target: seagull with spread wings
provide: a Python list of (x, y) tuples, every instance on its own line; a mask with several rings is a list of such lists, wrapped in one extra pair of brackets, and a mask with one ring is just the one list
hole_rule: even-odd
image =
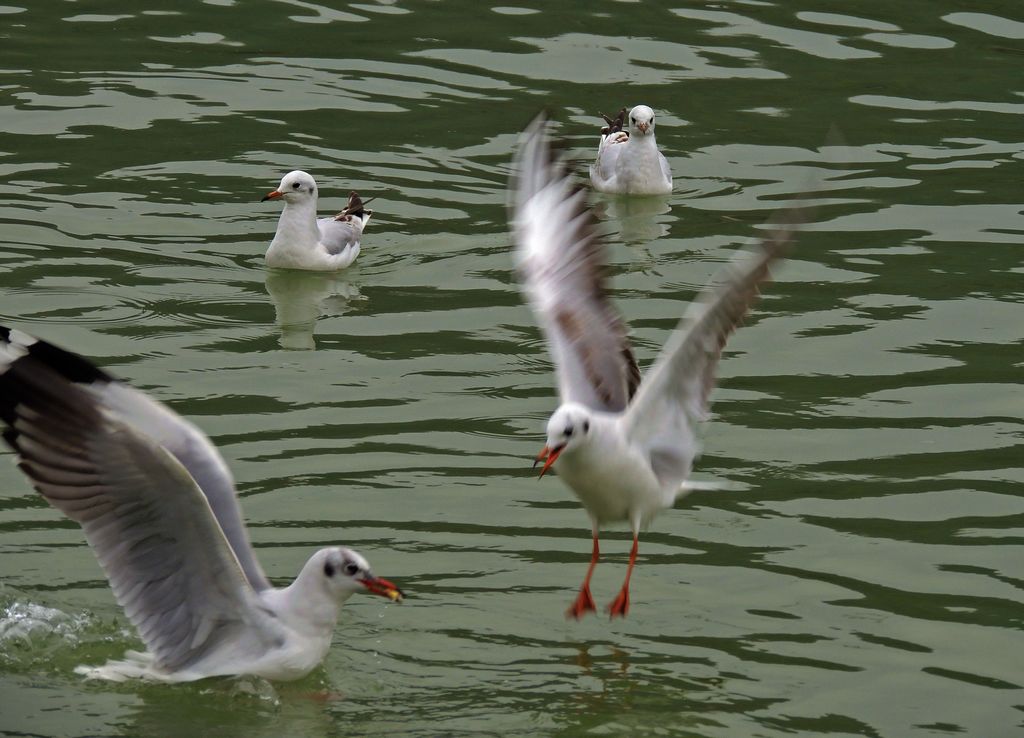
[(566, 615), (577, 618), (596, 609), (590, 590), (591, 576), (599, 557), (598, 529), (604, 524), (626, 520), (634, 537), (625, 582), (607, 610), (612, 617), (626, 615), (629, 608), (629, 582), (637, 557), (639, 532), (659, 513), (696, 486), (686, 482), (699, 451), (697, 426), (706, 416), (722, 349), (757, 297), (760, 285), (769, 278), (769, 266), (786, 251), (793, 228), (779, 228), (753, 249), (741, 252), (690, 306), (643, 381), (628, 341), (627, 328), (604, 293), (604, 253), (582, 190), (573, 185), (562, 161), (551, 152), (547, 139), (548, 123), (542, 114), (525, 130), (514, 162), (511, 200), (514, 254), (527, 295), (555, 363), (560, 404), (547, 423), (547, 443), (536, 460), (543, 463), (541, 477), (552, 467), (579, 498), (592, 521), (593, 541), (591, 561), (579, 593)]
[(337, 545), (315, 552), (289, 587), (273, 588), (257, 561), (242, 519), (232, 477), (223, 459), (205, 434), (162, 404), (99, 369), (84, 358), (16, 330), (0, 327), (0, 414), (5, 442), (16, 452), (19, 467), (48, 502), (80, 525), (118, 600), (149, 651), (126, 653), (127, 659), (75, 670), (89, 677), (120, 681), (133, 677), (172, 682), (190, 681), (213, 676), (249, 674), (277, 680), (298, 679), (313, 670), (326, 655), (342, 604), (355, 592), (364, 591), (398, 601), (403, 593), (390, 581), (374, 576), (366, 560), (357, 552)]

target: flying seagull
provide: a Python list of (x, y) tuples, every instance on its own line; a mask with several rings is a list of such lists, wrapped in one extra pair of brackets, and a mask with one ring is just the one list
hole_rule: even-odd
[(699, 451), (696, 428), (706, 416), (722, 349), (757, 297), (772, 264), (787, 250), (793, 228), (779, 228), (754, 248), (740, 252), (690, 306), (643, 381), (629, 343), (626, 326), (607, 297), (603, 278), (604, 256), (583, 191), (572, 183), (563, 162), (551, 152), (547, 139), (547, 121), (542, 114), (524, 132), (513, 165), (511, 216), (515, 258), (527, 298), (545, 337), (555, 365), (560, 405), (546, 424), (547, 441), (536, 462), (543, 462), (541, 477), (552, 467), (582, 502), (592, 522), (593, 542), (591, 561), (579, 593), (566, 614), (577, 619), (596, 608), (588, 585), (599, 556), (598, 531), (603, 524), (626, 521), (632, 529), (633, 541), (625, 582), (607, 610), (612, 617), (626, 615), (629, 608), (629, 583), (638, 552), (638, 534), (659, 512), (699, 485), (686, 482)]

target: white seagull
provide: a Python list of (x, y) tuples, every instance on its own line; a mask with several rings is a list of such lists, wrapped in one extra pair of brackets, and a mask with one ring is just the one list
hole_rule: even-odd
[(596, 609), (589, 584), (599, 556), (598, 531), (603, 524), (626, 520), (632, 528), (633, 542), (624, 584), (608, 608), (611, 617), (627, 615), (629, 604), (629, 581), (637, 557), (639, 533), (659, 512), (699, 485), (686, 482), (698, 453), (697, 425), (706, 417), (717, 365), (724, 345), (758, 295), (760, 284), (769, 278), (769, 265), (785, 251), (793, 229), (781, 229), (755, 248), (741, 253), (720, 274), (716, 285), (705, 289), (690, 306), (642, 383), (624, 324), (605, 295), (603, 249), (594, 231), (594, 217), (586, 205), (584, 192), (572, 184), (562, 161), (553, 157), (547, 142), (547, 122), (542, 115), (525, 131), (513, 167), (511, 216), (516, 259), (528, 299), (543, 332), (556, 367), (560, 405), (547, 423), (546, 444), (536, 460), (544, 463), (541, 476), (552, 467), (579, 498), (591, 519), (593, 535), (592, 557), (581, 590), (566, 615), (577, 618)]
[(321, 549), (311, 557), (289, 587), (273, 588), (257, 561), (240, 514), (233, 479), (221, 455), (201, 431), (162, 404), (100, 370), (85, 359), (16, 330), (0, 327), (0, 417), (5, 427), (2, 437), (17, 454), (18, 464), (41, 495), (82, 528), (120, 604), (147, 647), (147, 653), (128, 651), (125, 660), (75, 670), (89, 677), (120, 681), (134, 677), (178, 683), (216, 676), (249, 674), (275, 680), (299, 679), (316, 667), (327, 653), (342, 604), (356, 591), (366, 591), (398, 601), (403, 595), (393, 583), (373, 575), (366, 560), (357, 552), (340, 546)]
[(360, 240), (364, 229), (372, 214), (372, 210), (367, 210), (356, 192), (351, 192), (346, 208), (334, 217), (317, 219), (317, 186), (312, 176), (302, 170), (295, 170), (285, 175), (276, 189), (263, 196), (262, 201), (283, 198), (284, 204), (275, 235), (266, 254), (266, 265), (275, 268), (332, 271), (346, 268), (354, 262), (360, 251)]
[(633, 195), (665, 195), (671, 193), (673, 186), (671, 171), (668, 161), (658, 149), (655, 137), (655, 112), (647, 105), (638, 105), (629, 110), (629, 129), (624, 131), (626, 108), (622, 109), (614, 120), (602, 115), (607, 124), (603, 129), (595, 162), (590, 167), (591, 182), (596, 190), (607, 193)]

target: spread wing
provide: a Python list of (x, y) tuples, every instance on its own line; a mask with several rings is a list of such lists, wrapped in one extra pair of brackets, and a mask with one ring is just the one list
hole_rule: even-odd
[(572, 184), (562, 161), (553, 155), (547, 142), (547, 120), (543, 115), (534, 120), (523, 135), (513, 168), (511, 222), (515, 246), (514, 252), (524, 287), (556, 366), (561, 402), (578, 402), (594, 410), (618, 412), (624, 410), (640, 382), (639, 371), (628, 341), (627, 328), (605, 295), (603, 249), (595, 233), (593, 216), (586, 204), (584, 192)]
[(279, 636), (258, 605), (258, 597), (246, 578), (204, 494), (183, 464), (150, 436), (137, 430), (103, 405), (98, 394), (62, 375), (25, 348), (21, 335), (4, 330), (0, 353), (0, 416), (6, 426), (4, 438), (17, 454), (19, 466), (36, 488), (51, 504), (81, 526), (121, 605), (160, 667), (172, 671), (186, 668), (214, 652), (254, 636), (272, 646)]
[(164, 448), (184, 467), (205, 496), (221, 528), (252, 587), (258, 592), (271, 586), (255, 557), (239, 508), (233, 477), (219, 452), (203, 432), (165, 406), (99, 369), (80, 356), (43, 341), (0, 327), (0, 357), (6, 344), (8, 351), (22, 352), (66, 381), (74, 383), (92, 395), (98, 406)]
[(666, 488), (678, 487), (687, 478), (692, 463), (697, 454), (696, 426), (706, 416), (722, 350), (728, 338), (739, 325), (759, 294), (760, 286), (769, 279), (771, 264), (783, 255), (792, 239), (797, 212), (793, 210), (790, 225), (778, 228), (756, 248), (741, 252), (721, 273), (713, 286), (706, 288), (691, 305), (670, 337), (622, 419), (627, 435), (649, 453), (655, 473)]

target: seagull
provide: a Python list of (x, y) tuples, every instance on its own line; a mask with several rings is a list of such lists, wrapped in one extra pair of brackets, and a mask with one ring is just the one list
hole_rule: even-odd
[(627, 521), (634, 537), (623, 587), (607, 609), (612, 618), (629, 613), (629, 582), (637, 558), (639, 533), (657, 514), (694, 489), (709, 486), (686, 481), (698, 453), (697, 426), (707, 415), (721, 350), (758, 295), (760, 284), (769, 278), (769, 266), (785, 252), (793, 230), (781, 227), (756, 248), (740, 253), (688, 309), (643, 381), (628, 341), (627, 328), (605, 294), (603, 248), (595, 233), (595, 218), (586, 205), (584, 191), (573, 185), (562, 161), (554, 157), (547, 141), (547, 121), (542, 114), (525, 131), (514, 161), (511, 200), (511, 216), (515, 258), (527, 296), (555, 364), (560, 405), (546, 423), (546, 444), (534, 463), (543, 462), (540, 477), (553, 468), (578, 497), (591, 520), (593, 541), (591, 560), (579, 592), (566, 615), (577, 619), (596, 609), (589, 585), (599, 557), (599, 529), (604, 524)]
[(354, 190), (350, 193), (347, 206), (334, 217), (317, 219), (317, 186), (312, 176), (302, 170), (295, 170), (285, 175), (276, 189), (263, 196), (262, 201), (283, 198), (284, 204), (275, 235), (266, 254), (266, 265), (273, 268), (331, 271), (344, 269), (354, 262), (360, 251), (360, 238), (373, 211), (364, 208), (364, 202)]
[(629, 129), (624, 131), (626, 108), (622, 108), (614, 120), (602, 115), (607, 125), (603, 128), (596, 159), (589, 169), (593, 187), (600, 192), (630, 195), (668, 195), (673, 187), (671, 171), (668, 161), (657, 148), (655, 137), (655, 112), (647, 105), (638, 105), (629, 110)]
[(294, 680), (306, 675), (325, 658), (342, 604), (355, 592), (364, 591), (399, 602), (404, 595), (394, 583), (374, 575), (364, 557), (340, 545), (317, 550), (288, 587), (273, 588), (257, 561), (242, 520), (232, 477), (223, 459), (206, 435), (162, 404), (106, 373), (84, 358), (16, 330), (0, 326), (0, 414), (5, 442), (16, 452), (19, 466), (45, 500), (80, 525), (117, 598), (147, 648), (147, 653), (127, 651), (125, 660), (75, 669), (86, 677), (122, 681), (131, 678), (180, 683), (214, 676), (253, 675), (273, 680)]

